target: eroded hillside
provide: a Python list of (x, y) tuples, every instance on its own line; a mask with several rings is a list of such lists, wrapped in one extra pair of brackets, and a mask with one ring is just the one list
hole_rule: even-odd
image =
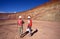
[(13, 19), (18, 19), (18, 18), (19, 15), (23, 16), (24, 19), (27, 19), (28, 14), (29, 15), (33, 18), (32, 19), (36, 20), (40, 20), (53, 21), (60, 21), (60, 1), (51, 1), (53, 2), (49, 2), (42, 5), (36, 7), (30, 10), (22, 12), (18, 12), (14, 14), (9, 14), (5, 16), (3, 14), (1, 17), (1, 19), (3, 15), (3, 19), (4, 18)]

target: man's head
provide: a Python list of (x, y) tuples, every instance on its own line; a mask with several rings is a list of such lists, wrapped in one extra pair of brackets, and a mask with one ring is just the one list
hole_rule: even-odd
[(31, 19), (31, 16), (28, 16), (28, 19)]
[(19, 20), (20, 19), (23, 17), (19, 16)]

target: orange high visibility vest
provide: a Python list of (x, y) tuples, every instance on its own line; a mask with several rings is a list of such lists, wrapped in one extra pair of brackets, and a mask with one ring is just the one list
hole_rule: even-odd
[(22, 20), (19, 19), (18, 21), (18, 25), (22, 26)]
[(29, 21), (28, 26), (32, 26), (32, 20), (27, 20)]

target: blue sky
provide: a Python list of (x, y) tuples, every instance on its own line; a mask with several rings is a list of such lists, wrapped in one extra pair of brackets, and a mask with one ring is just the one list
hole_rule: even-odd
[(49, 1), (50, 0), (0, 0), (0, 12), (20, 12), (28, 10), (40, 5), (45, 3)]

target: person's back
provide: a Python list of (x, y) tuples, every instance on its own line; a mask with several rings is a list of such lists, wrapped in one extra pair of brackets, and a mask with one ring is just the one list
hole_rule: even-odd
[(18, 25), (22, 26), (23, 24), (22, 23), (22, 19), (19, 19), (18, 21)]
[(31, 28), (32, 24), (32, 20), (30, 20), (32, 19), (28, 20), (28, 26), (30, 26)]

